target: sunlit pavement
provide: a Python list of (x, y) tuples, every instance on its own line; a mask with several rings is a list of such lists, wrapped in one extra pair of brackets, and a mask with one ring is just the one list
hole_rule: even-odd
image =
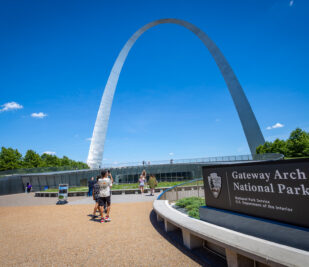
[[(154, 196), (150, 196), (149, 193), (141, 195), (142, 194), (137, 194), (117, 195), (112, 195), (111, 198), (112, 203), (116, 203), (133, 202), (152, 202), (157, 198), (160, 193), (155, 193), (155, 195)], [(94, 202), (93, 198), (91, 197), (86, 197), (86, 198), (75, 200), (72, 197), (68, 204), (70, 205), (81, 204), (93, 204)]]
[[(189, 255), (172, 244), (162, 235), (158, 229), (154, 213), (152, 209), (152, 200), (156, 197), (151, 197), (139, 195), (114, 195), (112, 199), (111, 215), (112, 221), (108, 223), (100, 223), (100, 219), (92, 220), (90, 216), (93, 210), (93, 200), (85, 197), (79, 200), (69, 200), (72, 205), (42, 205), (42, 200), (38, 206), (0, 207), (0, 243), (4, 244), (0, 251), (0, 266), (200, 266)], [(40, 202), (39, 198), (24, 194), (20, 196), (30, 205), (31, 199)], [(13, 203), (19, 197), (10, 195), (6, 198)], [(79, 201), (84, 203), (88, 202), (92, 204), (88, 205), (76, 205)], [(4, 204), (2, 196), (1, 203)], [(118, 201), (122, 203), (114, 203)]]

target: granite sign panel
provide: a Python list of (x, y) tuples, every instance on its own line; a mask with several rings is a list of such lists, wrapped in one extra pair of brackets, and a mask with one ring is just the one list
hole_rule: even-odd
[(274, 220), (305, 227), (309, 227), (309, 159), (302, 159), (300, 160), (284, 160), (278, 161), (249, 163), (225, 165), (209, 166), (203, 167), (203, 175), (205, 191), (205, 200), (207, 206), (233, 211), (245, 214)]

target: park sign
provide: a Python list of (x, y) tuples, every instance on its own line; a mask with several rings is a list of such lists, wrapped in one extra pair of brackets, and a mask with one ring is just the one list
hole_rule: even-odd
[(207, 206), (241, 213), (305, 227), (309, 227), (309, 218), (308, 214), (309, 208), (309, 159), (298, 159), (294, 160), (286, 160), (262, 162), (257, 162), (236, 164), (209, 166), (203, 166), (203, 174), (205, 193), (205, 201)]

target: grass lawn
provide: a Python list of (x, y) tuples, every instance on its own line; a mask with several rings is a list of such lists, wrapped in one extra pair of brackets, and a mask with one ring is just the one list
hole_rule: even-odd
[(194, 218), (200, 219), (199, 212), (199, 207), (205, 205), (205, 200), (204, 198), (196, 197), (187, 197), (189, 198), (184, 198), (179, 200), (176, 202), (176, 206), (183, 208), (185, 208), (188, 213), (188, 215)]
[[(138, 183), (135, 183), (131, 184), (116, 184), (112, 186), (112, 189), (135, 189), (139, 188), (139, 184)], [(184, 181), (176, 181), (172, 182), (159, 182), (157, 187), (170, 187), (186, 182)]]
[(308, 156), (305, 156), (301, 157), (284, 157), (284, 159), (302, 159), (309, 158)]
[[(112, 190), (123, 189), (138, 189), (139, 187), (138, 183), (135, 183), (131, 184), (115, 184), (112, 186)], [(159, 182), (157, 187), (170, 187), (180, 184), (186, 181), (175, 181), (173, 182)], [(84, 187), (69, 187), (69, 192), (84, 191), (88, 191), (88, 187), (82, 186)], [(58, 192), (58, 189), (56, 188), (52, 188), (54, 189), (50, 189), (43, 191), (46, 192)], [(199, 185), (203, 184), (202, 183), (200, 180)]]
[[(69, 187), (69, 192), (79, 192), (84, 191), (88, 192), (88, 187), (83, 186), (81, 187)], [(58, 188), (54, 188), (50, 189), (49, 189), (41, 192), (58, 192)]]

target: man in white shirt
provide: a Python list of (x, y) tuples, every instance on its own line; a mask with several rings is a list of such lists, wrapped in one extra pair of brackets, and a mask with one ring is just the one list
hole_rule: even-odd
[[(100, 188), (99, 192), (99, 196), (98, 200), (101, 217), (101, 223), (111, 221), (110, 217), (109, 216), (110, 213), (111, 197), (110, 187), (112, 186), (112, 182), (110, 178), (108, 176), (109, 174), (107, 170), (103, 170), (101, 173), (102, 178), (98, 180), (98, 183)], [(106, 204), (107, 205), (106, 216), (104, 219), (103, 212), (103, 208)]]

